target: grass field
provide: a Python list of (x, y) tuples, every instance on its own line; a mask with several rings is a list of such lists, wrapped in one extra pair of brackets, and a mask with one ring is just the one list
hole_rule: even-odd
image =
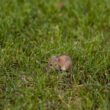
[[(0, 3), (0, 110), (110, 110), (110, 0), (1, 0)], [(46, 66), (48, 58), (54, 55), (59, 55), (62, 54), (67, 54), (72, 57), (73, 65), (72, 72), (74, 79), (70, 85), (69, 80), (64, 73), (56, 72), (47, 73), (44, 71)]]

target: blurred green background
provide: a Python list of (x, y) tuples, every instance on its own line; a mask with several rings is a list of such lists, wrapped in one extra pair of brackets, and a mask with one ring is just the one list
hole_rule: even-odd
[[(0, 3), (0, 110), (110, 110), (110, 0), (1, 0)], [(54, 55), (58, 55), (61, 54), (67, 54), (71, 56), (73, 63), (73, 71), (74, 79), (71, 85), (67, 82), (69, 82), (67, 78), (64, 73), (55, 72), (47, 73), (44, 71), (49, 57)]]

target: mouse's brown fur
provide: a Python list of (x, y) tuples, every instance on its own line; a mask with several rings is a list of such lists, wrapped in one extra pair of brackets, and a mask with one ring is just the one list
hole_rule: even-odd
[(70, 72), (72, 68), (72, 62), (71, 58), (67, 55), (61, 55), (59, 56), (54, 56), (49, 59), (48, 64), (47, 71), (49, 71), (53, 69), (56, 70), (61, 71), (65, 71)]

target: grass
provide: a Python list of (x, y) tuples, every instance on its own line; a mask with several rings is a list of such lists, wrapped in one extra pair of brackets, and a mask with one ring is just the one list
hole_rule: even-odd
[[(108, 0), (47, 0), (1, 0), (0, 3), (0, 110), (109, 110), (110, 108), (110, 1)], [(44, 71), (47, 63), (46, 63), (49, 57), (58, 54), (66, 54), (70, 55), (73, 61), (73, 69), (74, 81), (70, 85), (66, 76), (62, 73), (56, 72), (52, 72), (49, 74)]]

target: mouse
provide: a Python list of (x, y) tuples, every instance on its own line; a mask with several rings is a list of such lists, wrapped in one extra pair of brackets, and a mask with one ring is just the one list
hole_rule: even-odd
[(53, 57), (49, 58), (48, 63), (46, 70), (48, 71), (55, 70), (65, 72), (71, 72), (72, 68), (72, 58), (71, 60), (70, 56), (66, 55), (59, 55), (57, 56), (51, 56)]

